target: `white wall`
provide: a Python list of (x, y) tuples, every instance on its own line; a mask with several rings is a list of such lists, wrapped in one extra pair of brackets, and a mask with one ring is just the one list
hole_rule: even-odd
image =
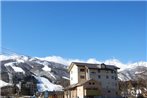
[(73, 67), (70, 72), (70, 85), (78, 83), (78, 67), (75, 65), (73, 65)]

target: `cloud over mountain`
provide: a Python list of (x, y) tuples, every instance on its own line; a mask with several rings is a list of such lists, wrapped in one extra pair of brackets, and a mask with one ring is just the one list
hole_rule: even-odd
[(39, 58), (40, 59), (50, 61), (56, 62), (59, 63), (66, 65), (68, 65), (72, 62), (79, 62), (94, 63), (99, 63), (97, 64), (102, 63), (103, 63), (111, 65), (115, 65), (121, 69), (119, 70), (123, 70), (127, 68), (130, 68), (138, 66), (143, 66), (147, 67), (147, 62), (143, 61), (136, 62), (132, 63), (125, 63), (127, 64), (123, 63), (117, 59), (113, 59), (103, 60), (105, 61), (98, 60), (95, 58), (90, 58), (86, 60), (78, 59), (69, 59), (58, 56), (47, 56), (49, 57)]

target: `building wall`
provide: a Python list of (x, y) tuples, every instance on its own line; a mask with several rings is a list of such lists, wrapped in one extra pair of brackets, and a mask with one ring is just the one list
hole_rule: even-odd
[(65, 90), (64, 92), (64, 98), (77, 98), (77, 88), (73, 89)]
[(70, 72), (70, 85), (78, 83), (78, 67), (75, 65), (73, 65), (73, 67)]
[(78, 88), (77, 86), (77, 98), (84, 98), (84, 93), (83, 86), (79, 86)]
[(78, 90), (74, 89), (72, 90), (71, 91), (71, 97), (69, 98), (77, 98), (77, 91)]
[[(70, 85), (74, 84), (87, 80), (92, 79), (96, 80), (100, 83), (101, 89), (102, 94), (108, 96), (117, 96), (119, 93), (118, 81), (117, 70), (112, 68), (112, 70), (108, 69), (105, 69), (105, 66), (102, 66), (102, 68), (96, 68), (91, 69), (87, 67), (83, 66), (78, 66), (74, 65), (71, 70), (70, 73)], [(77, 95), (79, 98), (83, 98), (84, 96), (84, 92), (85, 92), (83, 88), (82, 90), (82, 86), (78, 86), (80, 87), (77, 87)], [(85, 78), (81, 78), (81, 76), (83, 77)], [(84, 70), (81, 70), (82, 69)]]
[(99, 83), (97, 81), (91, 80), (90, 81), (84, 84), (84, 96), (101, 96), (102, 95), (101, 91), (101, 87)]
[(91, 79), (91, 78), (96, 80), (99, 81), (103, 90), (104, 95), (105, 94), (109, 93), (107, 94), (111, 94), (116, 95), (116, 94), (118, 90), (118, 85), (117, 72), (114, 73), (113, 71), (109, 70), (99, 70), (98, 72), (98, 69), (89, 69), (89, 79)]
[(86, 80), (86, 71), (85, 67), (78, 67), (78, 82), (81, 82)]

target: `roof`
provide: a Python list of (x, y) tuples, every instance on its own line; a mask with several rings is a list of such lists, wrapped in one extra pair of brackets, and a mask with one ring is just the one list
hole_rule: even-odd
[(70, 71), (74, 64), (78, 66), (81, 66), (91, 68), (98, 69), (102, 69), (101, 65), (105, 65), (106, 67), (106, 69), (113, 69), (111, 70), (116, 69), (121, 69), (113, 65), (107, 65), (103, 63), (101, 64), (96, 64), (88, 63), (76, 62), (72, 62), (69, 67), (68, 70), (69, 71)]
[(93, 81), (91, 80), (98, 82), (96, 80), (92, 79), (88, 80), (82, 81), (81, 82), (74, 84), (71, 85), (65, 88), (65, 91), (67, 89), (71, 89), (82, 85), (90, 81)]

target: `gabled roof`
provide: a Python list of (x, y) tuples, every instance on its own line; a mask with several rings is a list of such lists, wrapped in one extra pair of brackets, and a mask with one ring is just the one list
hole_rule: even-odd
[(91, 81), (99, 82), (93, 79), (91, 79), (89, 80), (81, 81), (81, 82), (74, 84), (71, 85), (65, 88), (65, 90), (70, 89), (72, 89), (79, 86), (83, 85), (88, 82)]
[(104, 63), (100, 64), (96, 64), (88, 63), (76, 62), (72, 62), (69, 67), (68, 70), (69, 71), (70, 71), (75, 63), (76, 66), (80, 66), (83, 67), (81, 66), (85, 67), (97, 69), (102, 69), (101, 66), (101, 65), (105, 65), (106, 68), (107, 69), (121, 69), (113, 65), (106, 65)]

